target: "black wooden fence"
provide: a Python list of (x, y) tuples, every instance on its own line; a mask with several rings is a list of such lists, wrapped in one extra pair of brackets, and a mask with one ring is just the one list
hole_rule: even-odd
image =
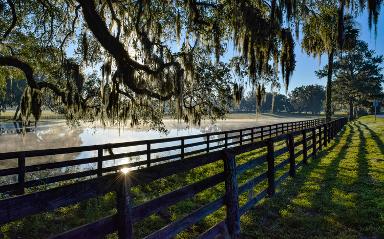
[[(251, 128), (210, 133), (179, 137), (157, 139), (109, 144), (40, 150), (0, 153), (0, 162), (7, 160), (17, 160), (18, 167), (4, 169), (0, 171), (0, 177), (17, 178), (17, 182), (11, 179), (7, 180), (8, 184), (0, 185), (0, 193), (12, 192), (11, 193), (23, 194), (26, 188), (31, 188), (42, 185), (46, 186), (53, 183), (61, 182), (76, 179), (89, 179), (89, 178), (115, 172), (122, 167), (132, 168), (147, 167), (161, 163), (187, 158), (198, 154), (207, 153), (247, 143), (265, 139), (271, 137), (289, 132), (311, 127), (324, 123), (324, 119), (315, 119), (311, 120), (282, 123)], [(29, 165), (27, 160), (36, 157), (44, 157), (56, 155), (66, 155), (83, 152), (94, 153), (94, 157), (40, 164)], [(52, 176), (48, 176), (40, 175), (36, 178), (30, 177), (28, 181), (28, 176), (49, 170), (68, 168), (68, 167), (78, 167), (78, 169)], [(108, 166), (106, 162), (131, 157), (136, 157), (135, 161), (128, 163), (121, 164), (114, 162)], [(123, 150), (128, 151), (123, 153), (110, 153), (117, 150)]]
[[(176, 203), (190, 198), (202, 191), (213, 187), (221, 182), (225, 182), (225, 195), (214, 201), (209, 203), (188, 215), (150, 234), (145, 238), (171, 238), (225, 205), (227, 218), (199, 236), (202, 238), (213, 238), (217, 235), (225, 235), (235, 239), (240, 234), (240, 217), (265, 196), (273, 196), (276, 186), (289, 176), (294, 176), (297, 168), (307, 163), (308, 158), (313, 157), (336, 136), (347, 122), (346, 118), (341, 118), (324, 124), (322, 120), (314, 120), (281, 124), (205, 135), (207, 147), (203, 154), (186, 157), (185, 152), (181, 160), (158, 164), (131, 171), (127, 174), (119, 173), (101, 174), (112, 170), (102, 168), (91, 172), (99, 176), (94, 178), (55, 188), (0, 200), (0, 225), (23, 218), (27, 216), (53, 210), (70, 205), (111, 192), (116, 192), (117, 196), (116, 206), (117, 213), (94, 222), (53, 237), (56, 238), (102, 238), (106, 235), (117, 231), (120, 238), (132, 238), (133, 224)], [(136, 186), (146, 184), (155, 180), (179, 173), (188, 171), (220, 160), (224, 160), (224, 167), (222, 172), (181, 188), (137, 206), (133, 207), (130, 188)], [(18, 157), (20, 166), (13, 172), (19, 174), (19, 183), (14, 186), (21, 190), (36, 184), (25, 182), (23, 175), (30, 170), (25, 164), (26, 157), (56, 153), (77, 152), (81, 150), (101, 150), (112, 145), (99, 145), (64, 149), (57, 149), (52, 152), (42, 151), (36, 151), (2, 154), (0, 158)], [(239, 175), (267, 162), (267, 171), (241, 185), (236, 181)], [(238, 199), (239, 195), (252, 189), (264, 180), (268, 181), (268, 186), (257, 195), (240, 207)], [(246, 152), (267, 147), (267, 154), (251, 160), (241, 165), (236, 165), (235, 156)], [(225, 143), (219, 147), (210, 147), (210, 135), (225, 134), (224, 139)], [(192, 136), (178, 138), (144, 141), (139, 142), (149, 145), (165, 140), (176, 140), (183, 141)], [(230, 132), (237, 132), (241, 135), (236, 142), (228, 142)], [(289, 152), (289, 157), (275, 166), (275, 158)], [(274, 178), (277, 170), (281, 170), (288, 164), (290, 169), (278, 178)], [(274, 145), (279, 142), (287, 142), (286, 146), (278, 150), (274, 150)], [(68, 162), (52, 164), (56, 167), (66, 166)], [(98, 162), (105, 157), (111, 157), (99, 155), (94, 162)], [(127, 165), (121, 165), (117, 167), (138, 166), (134, 162)], [(55, 181), (67, 180), (74, 177), (70, 177), (62, 179), (46, 181), (51, 183)], [(112, 146), (117, 147), (126, 146), (129, 142)], [(303, 157), (301, 162), (295, 161), (299, 156)], [(146, 151), (141, 153), (153, 152), (150, 147)], [(45, 164), (43, 168), (50, 168), (49, 164)], [(182, 150), (187, 144), (180, 144)], [(170, 159), (163, 159), (155, 162), (162, 162)], [(300, 151), (296, 150), (300, 145)], [(151, 161), (146, 163), (156, 163)]]

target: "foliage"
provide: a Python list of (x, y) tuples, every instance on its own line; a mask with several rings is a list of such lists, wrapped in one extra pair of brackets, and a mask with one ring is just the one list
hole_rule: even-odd
[(295, 111), (300, 113), (303, 112), (312, 112), (312, 114), (319, 114), (322, 110), (323, 102), (325, 98), (325, 91), (323, 86), (317, 85), (309, 85), (307, 86), (303, 86), (295, 88), (290, 94), (289, 96), (290, 102), (294, 110)]
[[(304, 36), (319, 36), (314, 31), (321, 29), (322, 36), (332, 33), (330, 39), (311, 40), (305, 49), (319, 53), (321, 48), (329, 51), (337, 41), (344, 49), (348, 44), (348, 15), (344, 16), (344, 7), (352, 10), (368, 8), (370, 23), (376, 23), (379, 10), (382, 4), (382, 0), (364, 1), (256, 1), (252, 0), (246, 1), (225, 0), (216, 1), (176, 0), (167, 1), (159, 0), (152, 1), (70, 0), (41, 1), (21, 0), (2, 0), (0, 6), (0, 27), (2, 36), (0, 40), (0, 55), (1, 77), (22, 79), (15, 74), (22, 74), (26, 79), (31, 90), (26, 90), (26, 104), (21, 104), (23, 113), (33, 111), (38, 115), (40, 105), (38, 97), (50, 95), (51, 106), (55, 105), (71, 120), (85, 119), (89, 120), (100, 119), (106, 123), (125, 122), (129, 120), (131, 124), (148, 123), (158, 127), (165, 112), (152, 113), (151, 104), (160, 109), (165, 102), (178, 111), (171, 111), (179, 119), (185, 118), (185, 111), (191, 110), (184, 107), (185, 86), (197, 84), (195, 57), (199, 58), (202, 48), (207, 58), (220, 62), (220, 58), (227, 49), (227, 42), (233, 42), (247, 70), (247, 74), (260, 99), (265, 86), (262, 77), (269, 77), (272, 71), (277, 79), (279, 65), (285, 87), (288, 88), (290, 77), (295, 67), (294, 43), (292, 30), (300, 31), (300, 23), (304, 23), (304, 32), (313, 32)], [(241, 96), (243, 86), (232, 82), (232, 89), (236, 96)], [(211, 108), (212, 104), (205, 104), (206, 110), (195, 109), (195, 112), (209, 112), (218, 110)], [(206, 115), (195, 113), (189, 122), (197, 122)], [(312, 21), (319, 12), (327, 16)], [(326, 10), (325, 4), (332, 4), (333, 10)], [(324, 23), (333, 24), (329, 27), (323, 27)], [(222, 116), (223, 111), (216, 115)], [(27, 114), (23, 116), (28, 121)]]
[[(265, 96), (261, 102), (260, 108), (260, 112), (263, 113), (272, 112), (272, 107), (273, 99), (274, 97), (274, 112), (272, 113), (283, 112), (292, 112), (292, 107), (290, 101), (285, 95), (272, 93), (268, 91), (265, 95)], [(236, 111), (251, 112), (255, 112), (256, 106), (256, 96), (254, 92), (252, 90), (247, 96), (243, 98), (238, 108), (234, 108), (233, 110)]]
[[(303, 28), (304, 36), (302, 42), (302, 47), (307, 54), (311, 54), (314, 56), (320, 56), (325, 53), (328, 55), (328, 66), (326, 96), (326, 117), (328, 121), (331, 119), (332, 111), (332, 102), (331, 98), (332, 92), (332, 84), (333, 64), (334, 56), (338, 50), (347, 49), (353, 47), (359, 31), (354, 26), (354, 21), (351, 15), (339, 16), (339, 9), (338, 9), (335, 1), (326, 1), (328, 2), (319, 1), (317, 4), (317, 10), (310, 13), (305, 22)], [(343, 27), (340, 33), (340, 17), (342, 17)], [(340, 34), (344, 35), (340, 43)]]
[[(164, 111), (153, 112), (151, 105), (158, 109), (166, 102), (172, 110), (172, 114), (179, 119), (185, 119), (185, 114), (192, 109), (185, 107), (184, 101), (189, 100), (183, 97), (191, 92), (202, 93), (185, 88), (199, 83), (196, 69), (202, 66), (197, 65), (202, 53), (208, 59), (215, 58), (218, 64), (221, 56), (225, 51), (227, 40), (231, 39), (247, 65), (249, 77), (257, 81), (257, 76), (269, 72), (269, 61), (273, 60), (276, 70), (279, 63), (287, 87), (295, 65), (294, 43), (289, 23), (296, 21), (298, 9), (302, 6), (291, 1), (280, 1), (272, 0), (271, 3), (256, 1), (179, 1), (141, 1), (126, 2), (105, 0), (97, 1), (92, 0), (42, 1), (7, 0), (6, 3), (1, 1), (1, 31), (0, 66), (8, 71), (16, 69), (24, 75), (31, 90), (25, 90), (22, 114), (32, 111), (38, 116), (39, 100), (40, 95), (51, 94), (52, 100), (72, 120), (101, 118), (105, 123), (124, 122), (128, 119), (131, 124), (150, 123), (156, 126), (160, 125)], [(191, 111), (197, 112), (187, 119), (191, 122), (198, 122), (206, 113), (219, 110), (211, 104), (205, 104), (206, 109), (200, 110), (201, 104)], [(240, 95), (242, 87), (232, 84), (235, 95)], [(222, 116), (225, 110), (217, 114), (208, 114), (209, 119), (215, 115)], [(89, 89), (84, 85), (94, 85)], [(4, 76), (11, 77), (11, 72)], [(180, 43), (178, 48), (174, 42)], [(23, 115), (27, 121), (28, 115)], [(96, 74), (97, 82), (93, 79)]]
[[(345, 51), (343, 55), (337, 56), (334, 63), (334, 88), (337, 93), (333, 94), (334, 103), (342, 106), (348, 106), (350, 113), (350, 117), (353, 118), (355, 113), (358, 108), (369, 110), (372, 106), (372, 101), (376, 99), (378, 100), (382, 100), (384, 96), (382, 83), (384, 82), (381, 65), (383, 62), (383, 56), (377, 56), (373, 50), (369, 50), (366, 42), (358, 41), (355, 48)], [(326, 75), (325, 70), (327, 66), (325, 68), (317, 72), (318, 77), (322, 77)]]

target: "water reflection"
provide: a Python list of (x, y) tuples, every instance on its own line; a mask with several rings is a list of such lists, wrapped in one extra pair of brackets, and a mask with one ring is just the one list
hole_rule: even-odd
[[(253, 127), (265, 124), (271, 124), (286, 121), (292, 121), (292, 118), (283, 118), (268, 117), (270, 118), (250, 119), (236, 119), (220, 121), (214, 124), (210, 122), (204, 122), (200, 127), (190, 126), (171, 120), (164, 121), (168, 130), (167, 134), (145, 128), (130, 128), (96, 127), (88, 125), (74, 128), (66, 125), (64, 121), (40, 121), (37, 127), (31, 127), (24, 135), (20, 134), (20, 126), (12, 123), (14, 122), (0, 122), (0, 128), (4, 129), (2, 135), (0, 135), (0, 152), (8, 152), (24, 150), (46, 149), (99, 144), (115, 143), (131, 141), (191, 135), (203, 133), (226, 131), (226, 130)], [(81, 153), (28, 158), (25, 162), (29, 165), (68, 160), (81, 159), (97, 156), (97, 151), (90, 151)], [(104, 167), (131, 162), (144, 159), (145, 155), (141, 157), (125, 158), (117, 160), (112, 160), (104, 162)], [(116, 149), (112, 150), (114, 154), (138, 151), (147, 149), (145, 145), (140, 145)], [(0, 162), (0, 169), (18, 166), (16, 160), (4, 160)], [(180, 141), (162, 143), (150, 145), (152, 149), (163, 147), (175, 146), (181, 143)], [(179, 149), (163, 153), (152, 154), (150, 158), (156, 158), (180, 153)], [(191, 150), (198, 150), (206, 147), (206, 144), (186, 149), (186, 153)], [(202, 137), (186, 141), (185, 144), (206, 140), (207, 139)], [(211, 140), (221, 138), (225, 135), (214, 136)], [(95, 167), (95, 165), (91, 164), (84, 167), (90, 168)], [(111, 153), (107, 150), (102, 154), (107, 155)], [(217, 145), (221, 142), (217, 142), (210, 145), (211, 146)], [(297, 118), (294, 120), (302, 120)]]
[[(1, 135), (0, 136), (0, 152), (9, 152), (25, 150), (47, 149), (52, 148), (78, 146), (83, 144), (80, 137), (82, 129), (68, 127), (62, 122), (57, 122), (53, 121), (51, 122), (43, 122), (36, 127), (32, 127), (28, 129), (24, 135), (20, 133), (20, 128), (16, 127), (12, 128), (12, 123), (1, 123), (1, 127), (7, 131), (5, 132), (13, 132)], [(26, 165), (32, 165), (38, 163), (44, 163), (61, 161), (66, 160), (70, 160), (77, 157), (79, 154), (69, 154), (65, 155), (59, 155), (39, 157), (29, 158), (26, 161)], [(0, 168), (17, 167), (17, 159), (12, 159), (10, 160), (4, 160), (0, 161)]]

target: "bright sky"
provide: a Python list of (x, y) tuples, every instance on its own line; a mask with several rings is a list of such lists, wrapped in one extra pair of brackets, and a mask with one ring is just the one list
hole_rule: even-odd
[[(296, 68), (290, 83), (289, 88), (289, 92), (296, 87), (302, 85), (317, 84), (326, 85), (326, 78), (318, 79), (315, 74), (315, 71), (322, 68), (327, 62), (327, 57), (323, 56), (320, 63), (319, 59), (311, 57), (306, 55), (306, 53), (302, 52), (300, 42), (296, 42)], [(357, 18), (357, 26), (360, 30), (360, 39), (368, 43), (370, 49), (375, 50), (377, 54), (384, 55), (384, 10), (382, 10), (379, 19), (377, 27), (377, 36), (375, 39), (374, 26), (371, 31), (368, 26), (368, 16), (366, 10), (362, 15)], [(283, 88), (280, 92), (284, 94), (285, 90)]]

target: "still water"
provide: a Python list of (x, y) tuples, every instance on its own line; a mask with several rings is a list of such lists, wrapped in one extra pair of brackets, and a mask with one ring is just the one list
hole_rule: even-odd
[[(0, 122), (0, 153), (24, 150), (46, 149), (100, 144), (124, 142), (159, 138), (165, 138), (212, 132), (218, 132), (233, 129), (237, 129), (277, 123), (289, 121), (304, 120), (302, 118), (262, 116), (257, 118), (244, 118), (223, 120), (213, 123), (208, 121), (203, 122), (201, 126), (192, 126), (172, 120), (166, 120), (165, 123), (168, 132), (164, 133), (146, 128), (135, 128), (127, 127), (123, 128), (113, 127), (103, 127), (95, 125), (84, 125), (75, 127), (66, 125), (65, 121), (60, 120), (40, 121), (37, 126), (27, 128), (26, 134), (20, 134), (20, 128), (12, 122)], [(96, 156), (97, 152), (92, 151), (80, 153), (30, 158), (26, 160), (27, 165), (86, 158)], [(0, 162), (0, 169), (15, 167), (17, 164), (16, 160), (4, 160)], [(142, 150), (145, 148), (135, 147), (131, 147), (128, 151)], [(154, 147), (172, 146), (171, 142), (166, 144), (160, 144)], [(117, 149), (112, 153), (123, 153), (125, 149)], [(110, 162), (107, 164), (114, 164), (117, 162)], [(156, 155), (160, 157), (165, 155)], [(202, 139), (195, 139), (196, 141)]]

